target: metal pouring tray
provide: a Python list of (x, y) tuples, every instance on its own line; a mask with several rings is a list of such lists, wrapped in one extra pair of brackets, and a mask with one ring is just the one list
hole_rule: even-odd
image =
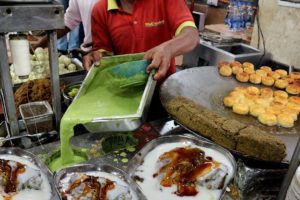
[[(131, 115), (123, 116), (96, 117), (94, 118), (92, 122), (84, 124), (85, 128), (90, 132), (103, 132), (124, 131), (131, 131), (135, 130), (142, 125), (146, 118), (147, 114), (156, 85), (156, 81), (153, 80), (153, 76), (149, 75), (139, 106), (137, 112)], [(106, 59), (112, 64), (116, 64), (116, 59), (118, 62), (117, 64), (124, 62), (134, 61), (143, 59), (143, 54), (129, 54), (127, 55), (123, 55), (104, 58), (103, 57), (102, 62)], [(78, 92), (74, 99), (75, 101), (79, 97), (85, 93), (89, 86), (92, 82), (98, 68), (99, 67), (92, 67), (90, 71), (89, 71)]]
[[(187, 69), (173, 75), (164, 82), (160, 91), (160, 98), (164, 106), (169, 100), (178, 96), (184, 96), (225, 117), (234, 119), (249, 125), (254, 125), (279, 138), (286, 144), (287, 157), (281, 162), (287, 163), (291, 160), (299, 135), (300, 125), (299, 120), (296, 122), (294, 127), (290, 128), (285, 128), (277, 126), (270, 127), (263, 125), (255, 118), (251, 116), (244, 116), (233, 113), (231, 109), (223, 107), (223, 98), (232, 90), (238, 86), (246, 87), (254, 84), (238, 82), (234, 77), (223, 77), (219, 75), (217, 67), (211, 66), (206, 67), (198, 67)], [(256, 85), (258, 87), (262, 87), (264, 86)]]

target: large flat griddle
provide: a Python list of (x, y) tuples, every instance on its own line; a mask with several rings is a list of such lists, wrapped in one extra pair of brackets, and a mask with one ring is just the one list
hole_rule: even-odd
[[(238, 86), (243, 86), (245, 87), (253, 84), (239, 82), (233, 77), (224, 77), (220, 76), (216, 67), (209, 66), (207, 67), (199, 67), (187, 69), (176, 73), (169, 77), (163, 84), (160, 91), (160, 97), (163, 105), (165, 106), (166, 102), (178, 96), (183, 96), (190, 99), (211, 110), (221, 115), (221, 116), (234, 119), (249, 125), (255, 125), (269, 133), (278, 137), (286, 144), (287, 151), (287, 155), (283, 162), (288, 163), (291, 159), (293, 153), (299, 136), (300, 124), (298, 119), (293, 128), (285, 128), (277, 126), (268, 127), (262, 124), (255, 118), (251, 116), (244, 116), (233, 113), (232, 109), (226, 108), (223, 104), (223, 98), (228, 95), (231, 90)], [(258, 87), (263, 87), (260, 85), (255, 85)]]

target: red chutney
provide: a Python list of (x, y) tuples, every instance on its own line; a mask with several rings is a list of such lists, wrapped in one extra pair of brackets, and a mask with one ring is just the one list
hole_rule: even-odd
[(87, 176), (83, 179), (78, 179), (70, 185), (68, 189), (65, 193), (65, 194), (62, 194), (64, 200), (68, 198), (64, 197), (66, 193), (67, 194), (71, 194), (72, 190), (73, 190), (79, 186), (83, 183), (85, 184), (85, 186), (83, 192), (78, 199), (78, 200), (82, 197), (84, 197), (88, 195), (86, 194), (92, 193), (93, 197), (98, 200), (107, 200), (107, 195), (108, 191), (113, 190), (115, 187), (115, 183), (112, 181), (108, 179), (106, 179), (106, 182), (101, 184), (101, 183), (98, 182), (98, 177), (88, 176)]
[[(5, 175), (4, 179), (6, 180), (5, 188), (4, 189), (5, 193), (12, 193), (16, 192), (17, 182), (18, 175), (24, 173), (26, 170), (26, 166), (18, 162), (16, 162), (16, 166), (13, 168), (9, 165), (9, 161), (0, 159), (0, 170), (1, 174)], [(6, 200), (9, 200), (10, 197), (6, 197), (9, 198)]]
[(208, 173), (211, 169), (219, 166), (219, 163), (215, 161), (210, 157), (205, 157), (205, 152), (198, 148), (184, 147), (180, 148), (176, 148), (168, 152), (166, 152), (159, 157), (159, 160), (163, 162), (166, 161), (165, 165), (161, 167), (157, 173), (153, 174), (153, 177), (155, 177), (159, 174), (164, 174), (160, 184), (165, 187), (170, 187), (175, 184), (177, 187), (176, 195), (181, 196), (193, 196), (197, 195), (198, 191), (196, 185), (197, 178), (203, 176)]

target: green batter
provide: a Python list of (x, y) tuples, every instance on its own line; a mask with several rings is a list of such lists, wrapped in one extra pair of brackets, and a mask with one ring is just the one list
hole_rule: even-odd
[(70, 140), (74, 134), (73, 131), (74, 126), (78, 124), (84, 124), (92, 121), (96, 117), (103, 117), (108, 118), (111, 116), (122, 116), (135, 114), (137, 112), (142, 95), (144, 90), (144, 86), (141, 87), (131, 88), (124, 90), (120, 89), (119, 80), (115, 80), (108, 72), (108, 68), (101, 68), (97, 70), (92, 82), (87, 89), (84, 94), (77, 98), (70, 106), (64, 115), (61, 121), (60, 128), (61, 152), (61, 157), (53, 161), (49, 166), (52, 171), (65, 166), (85, 161), (85, 158), (79, 156), (75, 156), (70, 144)]

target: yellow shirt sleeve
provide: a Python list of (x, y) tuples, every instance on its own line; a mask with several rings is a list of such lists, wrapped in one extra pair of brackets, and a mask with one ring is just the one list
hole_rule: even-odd
[(176, 30), (175, 35), (176, 37), (179, 33), (180, 34), (181, 31), (186, 27), (192, 27), (196, 28), (196, 26), (194, 22), (192, 21), (186, 21), (182, 23), (181, 23), (177, 29)]

